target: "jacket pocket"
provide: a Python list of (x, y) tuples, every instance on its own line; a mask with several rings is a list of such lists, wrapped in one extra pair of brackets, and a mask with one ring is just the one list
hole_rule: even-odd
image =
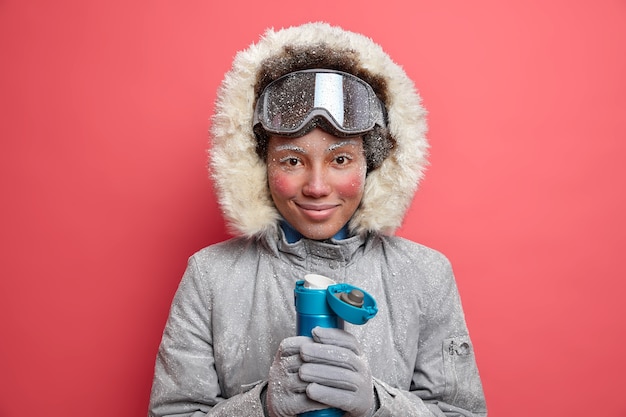
[(482, 386), (475, 359), (474, 350), (468, 335), (445, 339), (443, 343), (444, 372), (445, 380), (445, 387), (443, 399), (446, 403), (452, 404), (458, 407), (480, 413), (485, 412), (486, 408)]

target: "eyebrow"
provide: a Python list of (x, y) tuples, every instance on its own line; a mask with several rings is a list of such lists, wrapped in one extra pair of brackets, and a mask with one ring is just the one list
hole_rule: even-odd
[[(306, 154), (306, 150), (303, 148), (289, 143), (285, 144), (279, 145), (275, 147), (275, 151), (290, 151), (302, 154)], [(327, 148), (327, 152), (331, 152), (348, 145), (354, 145), (358, 142), (353, 139), (347, 139), (349, 140), (344, 140), (340, 142), (333, 144)]]
[(304, 154), (307, 151), (301, 147), (296, 146), (291, 144), (284, 144), (282, 145), (276, 146), (275, 150), (278, 151), (284, 151), (286, 150)]
[(344, 146), (350, 145), (354, 145), (357, 143), (356, 140), (352, 139), (348, 139), (334, 144), (329, 147), (328, 150), (329, 151), (333, 151)]

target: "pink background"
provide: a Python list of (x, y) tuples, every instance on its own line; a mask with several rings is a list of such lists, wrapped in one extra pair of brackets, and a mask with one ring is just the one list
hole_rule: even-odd
[(545, 416), (626, 416), (626, 265), (625, 185), (626, 133), (626, 3), (622, 0), (570, 1), (389, 1), (369, 3), (357, 0), (304, 2), (273, 0), (241, 3), (234, 1), (0, 1), (0, 416), (145, 416), (155, 356), (169, 305), (189, 255), (204, 246), (227, 238), (205, 169), (208, 126), (216, 90), (236, 51), (249, 45), (264, 29), (322, 19), (368, 35), (381, 44), (415, 81), (430, 113), (431, 165), (400, 235), (442, 250), (453, 262), (473, 339), (492, 417)]

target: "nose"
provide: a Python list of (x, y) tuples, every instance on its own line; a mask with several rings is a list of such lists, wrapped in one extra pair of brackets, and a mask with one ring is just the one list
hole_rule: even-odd
[(317, 167), (312, 167), (307, 176), (306, 181), (302, 189), (302, 193), (308, 197), (317, 198), (323, 197), (330, 194), (331, 190), (330, 183), (329, 185), (327, 174), (323, 168)]

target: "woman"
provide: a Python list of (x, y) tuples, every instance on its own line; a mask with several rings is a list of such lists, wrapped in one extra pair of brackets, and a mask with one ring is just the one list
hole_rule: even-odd
[[(268, 30), (261, 40), (238, 54), (220, 89), (212, 128), (211, 171), (225, 217), (237, 237), (204, 249), (193, 255), (174, 299), (157, 358), (150, 408), (150, 416), (292, 416), (316, 410), (339, 410), (347, 416), (486, 416), (483, 392), (457, 289), (448, 259), (436, 251), (392, 235), (402, 221), (422, 174), (427, 150), (425, 112), (411, 80), (375, 43), (363, 36), (321, 23), (313, 23), (277, 31)], [(297, 336), (293, 294), (295, 282), (312, 272), (364, 289), (378, 301), (378, 315), (363, 326), (345, 324), (345, 330), (314, 328), (311, 337)]]

